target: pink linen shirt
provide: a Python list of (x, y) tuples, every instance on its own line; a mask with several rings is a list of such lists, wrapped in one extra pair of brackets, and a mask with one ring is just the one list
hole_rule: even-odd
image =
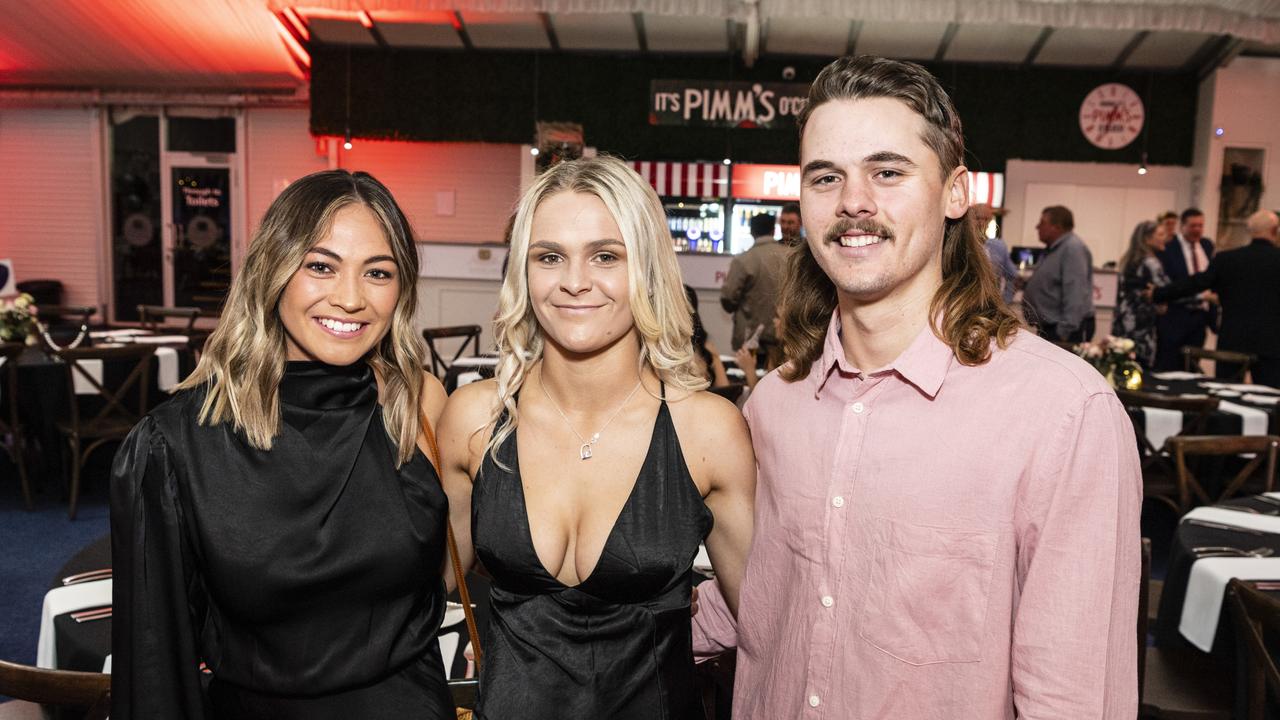
[(805, 379), (787, 384), (776, 372), (763, 379), (745, 408), (759, 465), (755, 527), (736, 625), (714, 583), (703, 584), (694, 629), (695, 652), (703, 654), (738, 646), (734, 720), (1033, 718), (1132, 720), (1137, 714), (1136, 631), (1140, 562), (1141, 474), (1132, 425), (1114, 393), (1095, 369), (1063, 350), (1022, 330), (984, 365), (965, 367), (927, 327), (890, 367), (866, 374), (850, 366), (840, 343), (838, 310), (829, 326), (824, 354)]

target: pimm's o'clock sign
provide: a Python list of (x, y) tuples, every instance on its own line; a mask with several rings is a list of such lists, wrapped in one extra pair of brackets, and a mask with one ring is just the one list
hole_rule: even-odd
[(804, 83), (756, 83), (740, 81), (682, 80), (652, 80), (651, 84), (648, 122), (652, 125), (668, 125), (702, 127), (771, 128), (794, 128), (795, 119), (806, 103), (809, 86)]

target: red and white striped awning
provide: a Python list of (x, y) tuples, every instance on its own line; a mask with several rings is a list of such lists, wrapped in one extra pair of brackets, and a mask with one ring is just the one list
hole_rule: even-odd
[(651, 184), (660, 197), (727, 197), (729, 193), (729, 167), (722, 163), (699, 163), (636, 161), (629, 163), (642, 177)]
[(1004, 191), (1004, 174), (987, 172), (969, 172), (970, 204), (988, 203), (992, 208), (998, 209), (1003, 207)]

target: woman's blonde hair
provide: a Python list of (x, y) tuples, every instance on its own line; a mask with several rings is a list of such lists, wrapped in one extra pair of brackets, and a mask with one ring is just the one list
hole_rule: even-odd
[(496, 427), (487, 449), (497, 461), (496, 448), (516, 429), (519, 421), (516, 398), (533, 365), (543, 357), (544, 338), (528, 295), (527, 262), (534, 213), (545, 199), (562, 192), (581, 193), (601, 199), (619, 228), (626, 249), (630, 307), (641, 344), (638, 371), (647, 364), (667, 386), (691, 392), (707, 388), (708, 380), (696, 371), (692, 341), (692, 309), (686, 296), (663, 208), (654, 190), (630, 167), (618, 159), (604, 156), (562, 162), (546, 170), (523, 195), (517, 207), (511, 238), (511, 249), (494, 326), (499, 359), (495, 375), (499, 391), (490, 423)]
[(330, 170), (309, 175), (291, 183), (269, 207), (248, 248), (247, 256), (232, 284), (219, 324), (208, 340), (196, 369), (177, 389), (206, 387), (207, 391), (197, 420), (203, 424), (231, 423), (256, 448), (269, 451), (280, 428), (279, 387), (286, 365), (286, 333), (278, 313), (279, 299), (308, 252), (318, 242), (325, 238), (338, 211), (358, 204), (369, 210), (382, 226), (397, 268), (400, 292), (389, 330), (366, 358), (382, 380), (381, 400), (384, 425), (397, 450), (400, 464), (412, 457), (419, 432), (419, 398), (422, 388), (422, 351), (414, 323), (417, 300), (418, 257), (409, 223), (387, 188), (367, 173)]

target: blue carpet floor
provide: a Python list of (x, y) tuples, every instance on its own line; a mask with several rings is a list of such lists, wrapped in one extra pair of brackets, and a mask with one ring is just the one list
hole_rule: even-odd
[(34, 665), (43, 597), (62, 566), (81, 549), (109, 533), (105, 467), (91, 467), (75, 521), (69, 520), (61, 478), (31, 478), (35, 493), (33, 511), (26, 511), (23, 507), (19, 482), (13, 467), (0, 449), (0, 659)]

